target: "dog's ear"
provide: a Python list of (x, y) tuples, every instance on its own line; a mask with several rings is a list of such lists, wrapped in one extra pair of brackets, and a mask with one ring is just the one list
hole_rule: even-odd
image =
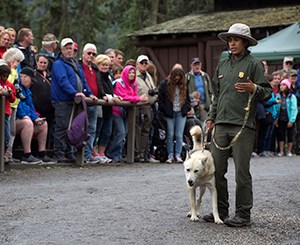
[(185, 161), (189, 159), (190, 158), (191, 158), (190, 152), (187, 150), (186, 153), (186, 157)]
[(207, 156), (205, 157), (200, 158), (200, 162), (201, 160), (204, 165), (207, 161), (208, 159), (208, 158)]

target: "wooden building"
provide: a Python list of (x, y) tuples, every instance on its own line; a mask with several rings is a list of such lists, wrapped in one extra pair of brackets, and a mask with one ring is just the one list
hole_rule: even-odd
[[(225, 1), (216, 1), (215, 2), (215, 10), (225, 9), (227, 11), (215, 11), (208, 13), (193, 14), (142, 29), (131, 34), (136, 46), (140, 48), (142, 54), (147, 54), (157, 67), (158, 71), (158, 76), (160, 80), (166, 77), (173, 65), (178, 62), (182, 64), (186, 72), (190, 69), (190, 62), (192, 57), (199, 57), (202, 62), (202, 69), (212, 76), (219, 59), (221, 52), (226, 49), (225, 43), (219, 40), (217, 36), (219, 32), (226, 31), (234, 23), (244, 23), (250, 26), (253, 37), (259, 40), (284, 28), (295, 22), (300, 22), (300, 8), (299, 1), (290, 0), (282, 1), (259, 0), (253, 1), (251, 6), (247, 6), (247, 10), (237, 9), (245, 7), (245, 3), (236, 4), (237, 10), (228, 10)], [(279, 61), (270, 67), (270, 72), (281, 67), (282, 61)], [(271, 5), (276, 7), (260, 8), (254, 8), (254, 6), (266, 7)], [(290, 6), (280, 6), (283, 4), (290, 4)], [(257, 1), (260, 5), (255, 5)], [(298, 1), (298, 5), (294, 4)]]

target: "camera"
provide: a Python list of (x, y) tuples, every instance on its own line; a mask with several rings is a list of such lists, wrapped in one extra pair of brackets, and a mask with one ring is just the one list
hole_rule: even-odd
[(26, 99), (26, 98), (22, 93), (22, 89), (20, 87), (18, 80), (16, 80), (14, 81), (14, 85), (16, 92), (16, 97), (20, 99), (21, 101), (25, 101)]
[(153, 88), (155, 89), (150, 89), (148, 90), (148, 94), (151, 96), (158, 95), (159, 91), (157, 88)]

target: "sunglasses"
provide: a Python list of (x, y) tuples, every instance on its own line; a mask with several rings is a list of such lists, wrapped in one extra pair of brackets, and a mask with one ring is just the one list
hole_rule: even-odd
[(93, 55), (95, 57), (97, 54), (93, 52), (87, 52), (88, 55)]
[(143, 65), (147, 65), (149, 63), (146, 61), (141, 61), (140, 64)]
[(286, 64), (290, 65), (294, 64), (290, 61), (285, 62)]

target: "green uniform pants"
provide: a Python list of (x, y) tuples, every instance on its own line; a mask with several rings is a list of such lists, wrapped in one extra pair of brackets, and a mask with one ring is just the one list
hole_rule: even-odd
[[(230, 149), (226, 150), (218, 149), (216, 145), (212, 143), (211, 149), (214, 160), (216, 171), (215, 170), (216, 185), (218, 197), (218, 209), (220, 214), (227, 215), (229, 209), (228, 194), (228, 187), (227, 180), (225, 176), (228, 168), (228, 159), (232, 154), (235, 166), (236, 197), (236, 209), (235, 214), (240, 217), (245, 218), (250, 218), (250, 211), (253, 205), (252, 180), (250, 172), (250, 161), (255, 139), (255, 129), (244, 128), (240, 136)], [(239, 126), (228, 124), (215, 125), (214, 139), (217, 145), (221, 147), (225, 147), (229, 145), (232, 140), (241, 128), (241, 126)]]

